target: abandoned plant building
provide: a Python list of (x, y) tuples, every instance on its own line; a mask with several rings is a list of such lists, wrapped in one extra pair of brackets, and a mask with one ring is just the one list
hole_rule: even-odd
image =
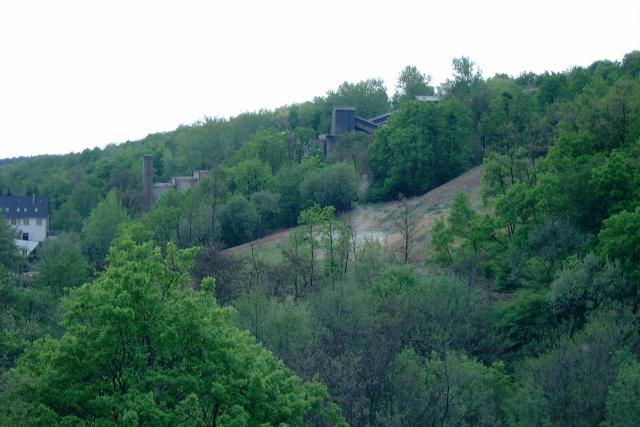
[(193, 187), (199, 182), (201, 177), (207, 175), (209, 171), (203, 170), (195, 171), (192, 176), (181, 176), (173, 177), (171, 182), (159, 183), (155, 183), (153, 179), (154, 174), (153, 159), (153, 155), (145, 155), (143, 159), (143, 207), (145, 211), (149, 211), (165, 192), (172, 189), (178, 192), (183, 192)]
[[(319, 135), (319, 139), (325, 156), (339, 138), (353, 131), (359, 131), (371, 134), (379, 127), (383, 126), (396, 111), (391, 111), (381, 115), (368, 119), (358, 116), (356, 108), (352, 107), (333, 107), (330, 133)], [(143, 210), (148, 212), (164, 193), (172, 189), (178, 192), (183, 192), (193, 187), (200, 181), (201, 177), (208, 175), (210, 171), (200, 170), (194, 171), (192, 176), (182, 176), (172, 177), (171, 182), (154, 182), (153, 155), (144, 155), (143, 160)], [(417, 95), (412, 98), (419, 102), (437, 103), (441, 101), (441, 97), (428, 95)]]
[[(332, 112), (331, 129), (329, 134), (323, 134), (318, 137), (323, 147), (325, 157), (335, 143), (337, 139), (350, 132), (359, 131), (371, 134), (379, 127), (385, 125), (391, 116), (397, 112), (397, 110), (391, 111), (375, 117), (368, 119), (358, 116), (356, 108), (352, 107), (333, 107)], [(428, 95), (415, 95), (412, 100), (420, 102), (437, 103), (441, 101), (441, 97)]]

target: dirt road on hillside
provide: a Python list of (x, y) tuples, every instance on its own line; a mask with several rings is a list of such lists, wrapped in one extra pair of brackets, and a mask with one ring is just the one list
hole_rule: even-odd
[[(434, 221), (445, 213), (443, 209), (449, 204), (458, 191), (463, 191), (468, 194), (474, 204), (479, 204), (480, 200), (479, 191), (483, 173), (481, 165), (468, 171), (464, 174), (438, 187), (423, 195), (412, 198), (408, 200), (410, 206), (415, 209), (417, 218), (414, 236), (417, 243), (416, 253), (424, 253), (428, 244), (428, 231)], [(375, 240), (392, 247), (398, 245), (401, 239), (393, 218), (399, 207), (399, 202), (390, 202), (373, 205), (359, 206), (349, 213), (342, 216), (343, 220), (350, 221), (360, 242)], [(292, 229), (286, 229), (254, 241), (253, 244), (255, 249), (270, 245), (287, 242)], [(224, 250), (224, 252), (230, 254), (242, 253), (250, 250), (250, 244), (248, 243)]]

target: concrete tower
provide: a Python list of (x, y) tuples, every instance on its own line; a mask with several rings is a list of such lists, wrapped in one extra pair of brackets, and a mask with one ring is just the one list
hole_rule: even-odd
[(354, 131), (356, 128), (355, 124), (356, 122), (356, 109), (353, 107), (334, 107), (332, 111), (332, 115), (331, 134), (336, 135), (342, 135)]

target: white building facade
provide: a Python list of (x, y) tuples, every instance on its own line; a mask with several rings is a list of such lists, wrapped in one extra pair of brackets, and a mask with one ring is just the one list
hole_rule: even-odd
[(33, 195), (29, 197), (15, 196), (0, 196), (0, 216), (3, 216), (11, 228), (15, 233), (15, 239), (20, 240), (34, 242), (42, 242), (47, 238), (49, 227), (49, 201), (47, 197)]

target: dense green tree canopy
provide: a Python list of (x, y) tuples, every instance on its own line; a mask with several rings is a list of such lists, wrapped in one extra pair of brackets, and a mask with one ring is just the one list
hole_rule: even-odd
[(353, 202), (357, 199), (358, 193), (359, 180), (354, 170), (350, 165), (343, 163), (336, 163), (336, 164), (326, 167), (308, 175), (301, 184), (301, 196), (304, 201), (304, 206), (309, 207), (316, 203), (322, 206), (333, 206), (337, 211), (342, 212), (350, 209)]
[(172, 425), (303, 425), (312, 412), (339, 420), (335, 410), (325, 406), (327, 399), (326, 391), (318, 384), (303, 384), (278, 360), (248, 336), (229, 324), (229, 311), (217, 306), (213, 297), (214, 281), (208, 278), (203, 284), (203, 291), (195, 294), (188, 288), (187, 268), (194, 251), (180, 251), (169, 245), (164, 256), (153, 244), (137, 245), (124, 239), (111, 250), (108, 268), (99, 278), (75, 291), (65, 306), (65, 335), (59, 340), (48, 339), (34, 344), (12, 375), (10, 393), (20, 393), (24, 407), (4, 406), (2, 416), (18, 424), (40, 424), (47, 423), (119, 425), (123, 424)]
[(77, 234), (63, 233), (54, 240), (48, 240), (43, 246), (39, 254), (40, 260), (37, 264), (37, 274), (35, 281), (41, 288), (46, 288), (59, 295), (65, 292), (66, 288), (72, 289), (80, 286), (90, 278), (90, 267), (88, 262), (82, 254), (80, 238)]
[(83, 228), (84, 244), (83, 242), (84, 251), (90, 261), (97, 265), (101, 264), (105, 258), (112, 240), (115, 236), (118, 226), (126, 221), (128, 218), (126, 211), (119, 202), (114, 192), (110, 192), (105, 199), (101, 201), (84, 223)]
[(221, 209), (220, 216), (220, 223), (222, 239), (230, 245), (240, 244), (252, 239), (256, 236), (256, 229), (260, 220), (260, 217), (255, 205), (241, 195), (236, 195), (228, 200)]
[(385, 199), (395, 198), (399, 194), (410, 196), (425, 192), (457, 176), (467, 169), (470, 163), (470, 148), (471, 114), (468, 108), (454, 98), (440, 103), (408, 102), (390, 120), (389, 125), (379, 130), (371, 147), (370, 165), (375, 177), (374, 197)]

